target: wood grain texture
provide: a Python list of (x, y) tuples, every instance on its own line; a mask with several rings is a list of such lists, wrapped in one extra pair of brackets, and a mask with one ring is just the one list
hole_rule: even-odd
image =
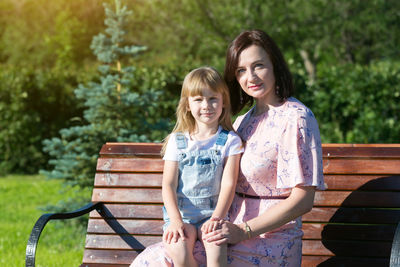
[(161, 189), (135, 188), (125, 189), (127, 188), (93, 188), (92, 202), (100, 201), (108, 203), (162, 203)]
[(164, 165), (162, 160), (157, 158), (158, 159), (149, 158), (151, 159), (137, 158), (99, 158), (97, 162), (97, 171), (110, 172), (163, 172), (163, 165)]

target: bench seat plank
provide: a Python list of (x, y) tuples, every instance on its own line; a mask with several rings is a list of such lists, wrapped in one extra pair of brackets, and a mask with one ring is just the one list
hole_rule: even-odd
[(400, 209), (396, 209), (368, 208), (360, 208), (348, 207), (350, 208), (342, 207), (338, 208), (332, 207), (314, 207), (311, 211), (302, 216), (303, 222), (321, 222), (342, 223), (348, 223), (379, 224), (397, 224), (400, 220)]
[[(392, 241), (397, 225), (367, 225), (361, 224), (337, 225), (333, 225), (317, 223), (304, 223), (303, 228), (304, 234), (303, 239), (319, 239), (323, 238), (329, 240), (353, 240)], [(162, 225), (165, 223), (161, 220), (145, 220), (109, 219), (106, 221), (102, 219), (91, 219), (88, 225), (87, 232), (91, 234), (111, 234), (115, 233), (115, 227), (120, 227), (119, 233), (120, 232), (124, 231), (132, 235), (138, 234), (155, 235), (162, 235)]]
[(333, 240), (325, 240), (321, 242), (320, 240), (303, 240), (303, 247), (302, 254), (305, 255), (345, 256), (348, 257), (390, 257), (391, 247), (391, 242), (362, 241), (355, 241)]
[(97, 249), (130, 249), (139, 250), (150, 245), (161, 241), (161, 236), (139, 235), (130, 235), (126, 234), (122, 235), (93, 234), (87, 234), (86, 239), (86, 248)]
[[(400, 220), (400, 209), (395, 210), (393, 209), (371, 208), (348, 208), (342, 207), (338, 208), (332, 207), (313, 207), (313, 209), (302, 217), (303, 222), (326, 222), (330, 221), (333, 223), (352, 223), (375, 224), (381, 223), (382, 224), (397, 224)], [(162, 204), (156, 205), (151, 205), (142, 203), (140, 204), (105, 204), (106, 213), (104, 218), (133, 219), (135, 218), (140, 219), (162, 219)], [(102, 218), (100, 214), (96, 211), (92, 211), (90, 214), (90, 218), (96, 219), (97, 218)]]
[[(339, 266), (364, 267), (368, 266), (381, 267), (385, 267), (389, 266), (389, 260), (384, 258), (352, 257), (342, 257), (332, 256), (334, 257), (326, 256), (317, 256), (303, 255), (302, 260), (302, 267), (319, 266)], [(323, 265), (318, 265), (321, 264)]]
[(339, 158), (328, 158), (323, 161), (323, 167), (324, 173), (329, 174), (388, 174), (386, 175), (394, 174), (398, 174), (400, 171), (399, 159), (371, 159), (367, 158), (363, 159)]
[[(336, 207), (340, 206), (347, 207), (345, 206), (360, 207), (380, 207), (393, 208), (400, 207), (400, 194), (397, 192), (375, 192), (353, 191), (317, 191), (315, 195), (315, 206), (331, 206)], [(108, 203), (117, 203), (121, 202), (128, 203), (162, 203), (161, 189), (141, 188), (94, 188), (93, 192), (92, 201), (102, 201)]]
[(97, 173), (95, 176), (95, 187), (133, 187), (131, 186), (138, 187), (161, 187), (162, 177), (162, 173), (114, 173), (108, 172), (106, 173)]
[[(90, 264), (96, 263), (121, 264), (125, 264), (129, 265), (132, 261), (132, 259), (136, 257), (142, 250), (137, 251), (133, 250), (102, 250), (88, 249), (84, 252), (83, 261), (84, 262)], [(114, 259), (111, 262), (110, 259)]]
[(98, 201), (102, 201), (108, 203), (112, 202), (115, 203), (122, 203), (120, 202), (129, 203), (162, 203), (161, 189), (136, 188), (127, 189), (125, 188), (109, 188), (111, 189), (103, 188), (94, 188), (93, 192), (92, 201), (94, 202)]
[(146, 159), (140, 158), (99, 158), (97, 162), (97, 171), (101, 171), (105, 172), (109, 171), (118, 172), (159, 172), (163, 171), (163, 167), (164, 163), (160, 158), (152, 159), (154, 158), (144, 158)]

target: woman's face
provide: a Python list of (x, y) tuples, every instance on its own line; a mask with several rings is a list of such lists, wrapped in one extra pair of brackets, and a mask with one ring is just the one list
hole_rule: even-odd
[(256, 102), (261, 101), (267, 103), (271, 103), (276, 100), (275, 87), (275, 80), (273, 66), (271, 61), (267, 53), (262, 47), (256, 45), (252, 45), (243, 50), (239, 56), (237, 69), (236, 70), (236, 78), (242, 89), (250, 96), (254, 98)]

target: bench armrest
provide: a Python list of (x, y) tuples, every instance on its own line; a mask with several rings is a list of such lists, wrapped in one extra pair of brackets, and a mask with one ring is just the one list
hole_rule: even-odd
[(399, 223), (396, 230), (393, 241), (392, 246), (390, 260), (390, 267), (399, 267), (400, 265), (400, 223)]
[(103, 206), (103, 202), (94, 202), (96, 203), (91, 203), (81, 208), (71, 212), (63, 213), (53, 213), (43, 214), (36, 222), (32, 230), (27, 244), (26, 251), (26, 267), (35, 267), (35, 256), (36, 250), (40, 235), (48, 221), (52, 220), (69, 219), (79, 217), (84, 215), (90, 212), (95, 209), (100, 211)]

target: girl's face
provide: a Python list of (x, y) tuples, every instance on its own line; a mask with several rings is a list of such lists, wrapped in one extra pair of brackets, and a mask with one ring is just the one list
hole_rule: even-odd
[(276, 100), (275, 87), (275, 81), (273, 65), (267, 53), (262, 47), (256, 45), (252, 45), (243, 50), (239, 56), (237, 69), (236, 70), (236, 78), (242, 89), (250, 96), (254, 98), (256, 102), (261, 101), (265, 103), (270, 103)]
[(214, 92), (214, 91), (208, 88), (204, 88), (202, 91), (202, 95), (193, 96), (189, 96), (188, 99), (189, 109), (196, 122), (196, 126), (218, 127), (220, 117), (222, 113), (223, 105), (223, 99), (222, 94), (218, 92)]

